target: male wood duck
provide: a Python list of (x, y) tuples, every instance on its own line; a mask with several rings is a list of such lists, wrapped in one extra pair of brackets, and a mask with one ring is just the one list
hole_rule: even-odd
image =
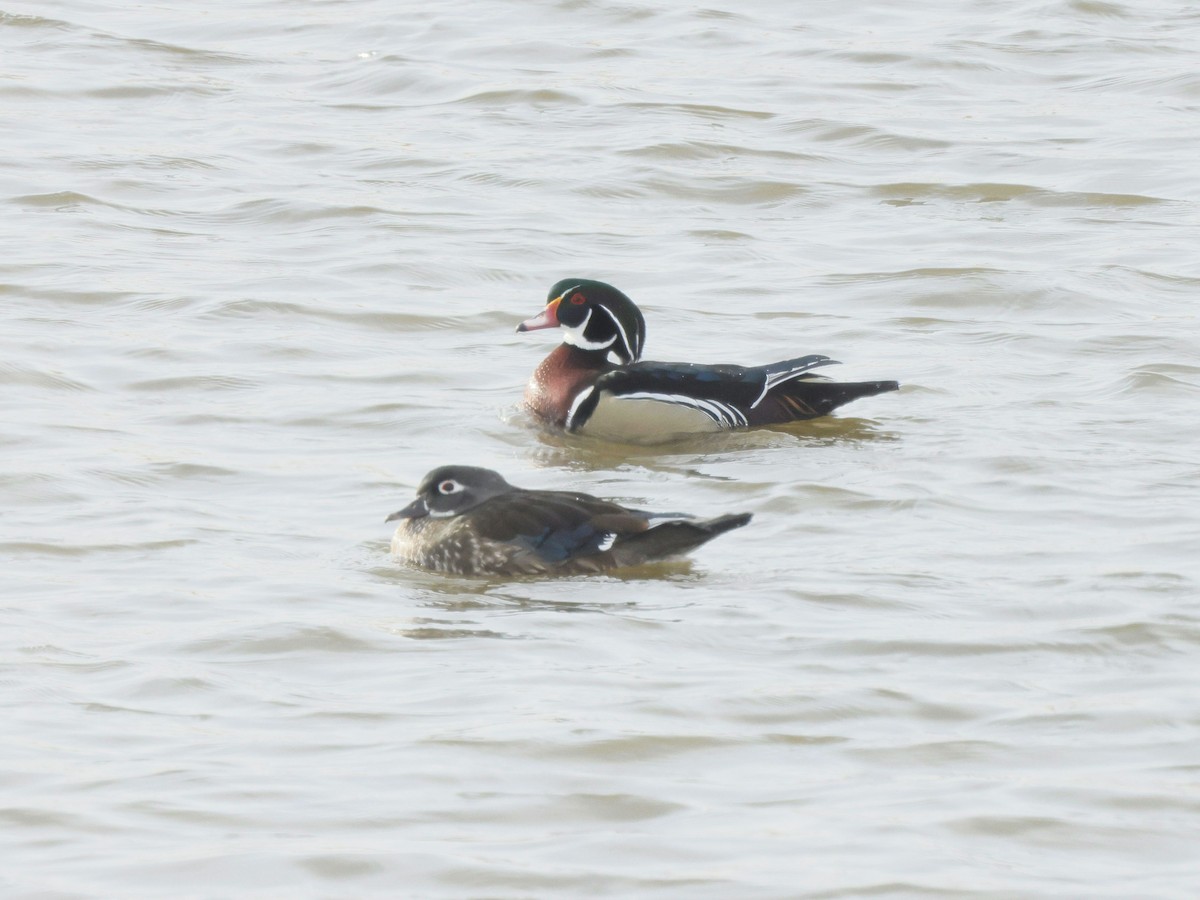
[(529, 490), (513, 487), (498, 472), (473, 466), (449, 465), (432, 470), (419, 485), (417, 498), (405, 508), (389, 516), (386, 521), (401, 520), (390, 543), (393, 555), (409, 565), (457, 575), (585, 574), (656, 561), (684, 554), (726, 531), (745, 525), (752, 518), (749, 513), (729, 514), (703, 520), (680, 514), (659, 515), (631, 509), (583, 493)]
[(811, 355), (756, 367), (641, 361), (645, 332), (644, 317), (632, 300), (614, 287), (594, 280), (567, 278), (552, 286), (545, 309), (516, 328), (520, 332), (559, 327), (564, 330), (563, 343), (539, 364), (526, 388), (525, 403), (536, 416), (569, 432), (593, 433), (611, 437), (642, 440), (789, 422), (823, 416), (851, 400), (899, 389), (896, 381), (841, 383), (810, 373), (812, 369), (837, 363), (824, 355)]

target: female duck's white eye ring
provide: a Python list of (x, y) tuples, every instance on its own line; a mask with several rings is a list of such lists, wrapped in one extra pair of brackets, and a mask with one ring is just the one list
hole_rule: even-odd
[(463, 491), (463, 486), (459, 483), (451, 479), (447, 479), (438, 485), (438, 490), (440, 494), (447, 495), (453, 494)]

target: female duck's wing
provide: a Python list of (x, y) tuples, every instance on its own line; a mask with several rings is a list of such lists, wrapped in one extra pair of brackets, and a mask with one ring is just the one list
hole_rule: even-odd
[(683, 515), (659, 515), (632, 510), (587, 495), (559, 492), (520, 490), (486, 502), (469, 513), (477, 536), (504, 548), (507, 559), (505, 570), (510, 573), (590, 573), (681, 556), (723, 533), (746, 524), (752, 516), (747, 513), (728, 514), (705, 520)]
[(645, 531), (649, 527), (646, 517), (610, 502), (586, 495), (567, 492), (519, 490), (485, 502), (468, 513), (473, 528), (481, 538), (509, 546), (513, 550), (512, 564), (537, 571), (558, 567), (571, 560), (606, 553), (620, 537)]

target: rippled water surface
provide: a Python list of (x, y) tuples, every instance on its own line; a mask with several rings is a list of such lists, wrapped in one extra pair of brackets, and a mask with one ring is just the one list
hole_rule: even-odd
[[(677, 3), (588, 0), (399, 4), (360, 0), (131, 4), (10, 2), (0, 14), (0, 450), (3, 895), (11, 897), (863, 897), (1193, 897), (1200, 893), (1199, 518), (1200, 448), (1200, 15), (1193, 4), (1144, 2)], [(554, 338), (512, 332), (570, 274), (612, 281), (645, 307), (649, 357), (748, 363), (821, 352), (842, 360), (844, 378), (898, 378), (905, 387), (812, 423), (647, 449), (542, 434), (516, 407), (524, 381)], [(755, 520), (679, 563), (617, 577), (475, 582), (407, 571), (388, 559), (386, 515), (406, 503), (424, 471), (451, 460), (493, 466), (522, 486), (582, 489), (653, 509), (754, 512)]]

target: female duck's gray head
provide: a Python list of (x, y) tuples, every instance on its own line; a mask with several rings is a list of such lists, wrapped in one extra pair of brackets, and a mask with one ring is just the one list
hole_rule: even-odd
[(446, 465), (438, 468), (427, 474), (418, 487), (416, 499), (405, 508), (389, 516), (386, 521), (405, 518), (412, 519), (424, 517), (443, 518), (458, 515), (496, 496), (515, 490), (499, 473), (486, 468), (458, 465)]

